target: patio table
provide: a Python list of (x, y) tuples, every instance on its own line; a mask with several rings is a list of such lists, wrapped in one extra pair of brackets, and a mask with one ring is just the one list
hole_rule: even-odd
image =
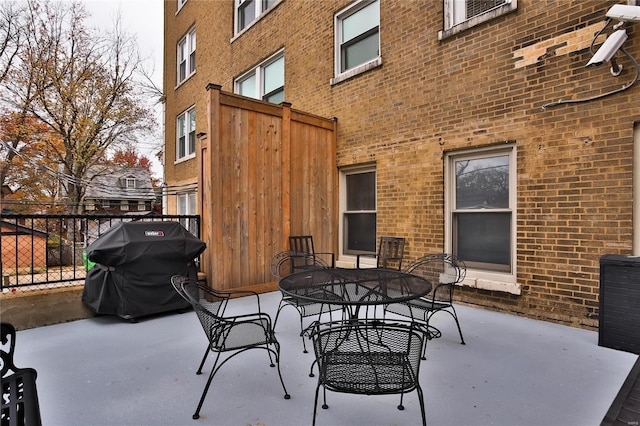
[(361, 306), (372, 306), (403, 302), (424, 296), (432, 290), (432, 283), (422, 277), (399, 271), (381, 268), (353, 269), (341, 268), (320, 268), (291, 274), (279, 280), (279, 287), (283, 294), (305, 301), (344, 306), (351, 319), (357, 319)]

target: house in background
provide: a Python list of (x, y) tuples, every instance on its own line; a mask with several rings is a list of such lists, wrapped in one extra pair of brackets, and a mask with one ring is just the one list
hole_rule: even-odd
[(47, 242), (48, 234), (44, 232), (8, 221), (1, 220), (0, 223), (0, 237), (1, 257), (3, 273), (8, 274), (15, 274), (21, 270), (27, 270), (27, 274), (38, 270), (47, 266)]
[[(247, 158), (237, 156), (248, 148), (219, 150), (215, 143), (223, 132), (266, 140), (281, 130), (278, 124), (260, 134), (255, 132), (254, 116), (241, 106), (243, 96), (263, 105), (280, 104), (283, 118), (293, 109), (335, 120), (335, 179), (326, 179), (329, 190), (311, 204), (319, 217), (334, 217), (337, 230), (329, 240), (315, 232), (318, 251), (336, 251), (338, 266), (352, 267), (358, 253), (374, 253), (379, 236), (405, 237), (407, 261), (429, 253), (450, 252), (465, 260), (468, 274), (458, 295), (465, 302), (576, 326), (595, 327), (598, 323), (600, 257), (606, 254), (640, 255), (640, 204), (634, 212), (634, 199), (640, 199), (637, 151), (640, 143), (640, 85), (634, 83), (640, 55), (640, 23), (624, 23), (628, 37), (614, 57), (622, 72), (609, 72), (610, 64), (587, 68), (593, 42), (596, 49), (614, 29), (604, 21), (608, 9), (618, 3), (640, 8), (635, 0), (538, 1), (534, 0), (337, 0), (331, 1), (165, 0), (164, 92), (166, 96), (165, 177), (168, 190), (164, 204), (167, 213), (200, 213), (197, 199), (214, 188), (244, 193), (254, 203), (264, 195), (252, 185), (219, 188), (216, 181), (201, 179), (210, 186), (200, 188), (198, 174), (216, 176), (201, 159), (203, 150), (219, 164), (234, 164), (233, 174), (250, 183), (264, 156), (288, 147), (262, 143), (249, 145)], [(241, 270), (258, 247), (247, 235), (260, 234), (252, 215), (238, 221), (229, 213), (246, 207), (223, 198), (207, 207), (221, 210), (216, 237), (232, 253), (219, 261)], [(304, 180), (320, 182), (326, 172), (301, 159), (281, 172), (298, 171)], [(236, 114), (228, 121), (219, 122), (217, 93), (235, 93)], [(281, 239), (261, 247), (263, 260), (287, 247)], [(283, 136), (293, 147), (307, 148), (306, 138)], [(305, 219), (309, 227), (289, 228), (290, 233), (306, 234), (314, 223), (314, 215)], [(240, 273), (224, 285), (245, 286)], [(204, 255), (213, 258), (222, 254), (209, 250)], [(282, 191), (282, 181), (269, 182)]]
[(124, 214), (132, 212), (152, 212), (155, 201), (156, 194), (152, 184), (151, 174), (145, 168), (127, 168), (113, 167), (109, 168), (101, 167), (100, 169), (94, 168), (89, 174), (90, 183), (86, 188), (84, 204), (84, 211), (89, 214)]

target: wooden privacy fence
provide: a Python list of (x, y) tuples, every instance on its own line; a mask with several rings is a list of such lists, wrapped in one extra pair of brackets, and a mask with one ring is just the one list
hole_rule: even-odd
[(255, 286), (260, 289), (274, 289), (275, 285), (261, 286), (274, 281), (270, 271), (270, 261), (273, 255), (288, 248), (288, 235), (312, 234), (317, 250), (337, 252), (338, 240), (338, 174), (336, 164), (336, 120), (318, 117), (294, 110), (286, 103), (276, 105), (232, 94), (222, 92), (220, 86), (209, 84), (208, 89), (208, 130), (206, 135), (200, 134), (199, 195), (202, 228), (201, 237), (208, 246), (202, 258), (202, 269), (206, 274), (210, 286), (221, 289)]

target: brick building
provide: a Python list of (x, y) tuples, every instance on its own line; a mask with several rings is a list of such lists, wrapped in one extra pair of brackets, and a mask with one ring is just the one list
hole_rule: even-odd
[(339, 235), (335, 244), (339, 266), (351, 266), (357, 253), (374, 251), (377, 237), (384, 235), (407, 237), (406, 257), (410, 260), (424, 254), (447, 251), (465, 260), (468, 270), (460, 298), (466, 302), (583, 327), (598, 326), (599, 258), (605, 254), (640, 254), (638, 219), (634, 222), (634, 144), (640, 144), (640, 85), (633, 84), (637, 69), (632, 58), (640, 57), (640, 23), (624, 24), (628, 38), (614, 57), (623, 70), (615, 77), (608, 65), (587, 68), (593, 37), (604, 28), (593, 51), (613, 32), (614, 21), (605, 28), (605, 13), (616, 2), (635, 6), (634, 2), (598, 0), (458, 0), (268, 0), (166, 0), (164, 86), (166, 96), (165, 161), (168, 213), (197, 213), (197, 134), (208, 132), (207, 84), (218, 84), (224, 90), (275, 103), (286, 102), (301, 111), (337, 119), (336, 156), (339, 176), (337, 212)]

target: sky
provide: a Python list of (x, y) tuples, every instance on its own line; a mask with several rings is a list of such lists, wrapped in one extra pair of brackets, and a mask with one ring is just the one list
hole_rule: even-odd
[[(142, 57), (149, 57), (148, 67), (153, 71), (152, 78), (157, 87), (162, 88), (163, 44), (163, 0), (82, 0), (91, 16), (87, 21), (88, 27), (97, 27), (104, 30), (113, 30), (115, 19), (120, 12), (122, 28), (126, 33), (136, 38)], [(152, 171), (155, 177), (162, 177), (162, 168), (151, 149), (152, 144), (144, 142), (140, 144), (139, 151), (150, 159), (153, 164)], [(158, 121), (162, 120), (162, 111), (158, 105)]]

